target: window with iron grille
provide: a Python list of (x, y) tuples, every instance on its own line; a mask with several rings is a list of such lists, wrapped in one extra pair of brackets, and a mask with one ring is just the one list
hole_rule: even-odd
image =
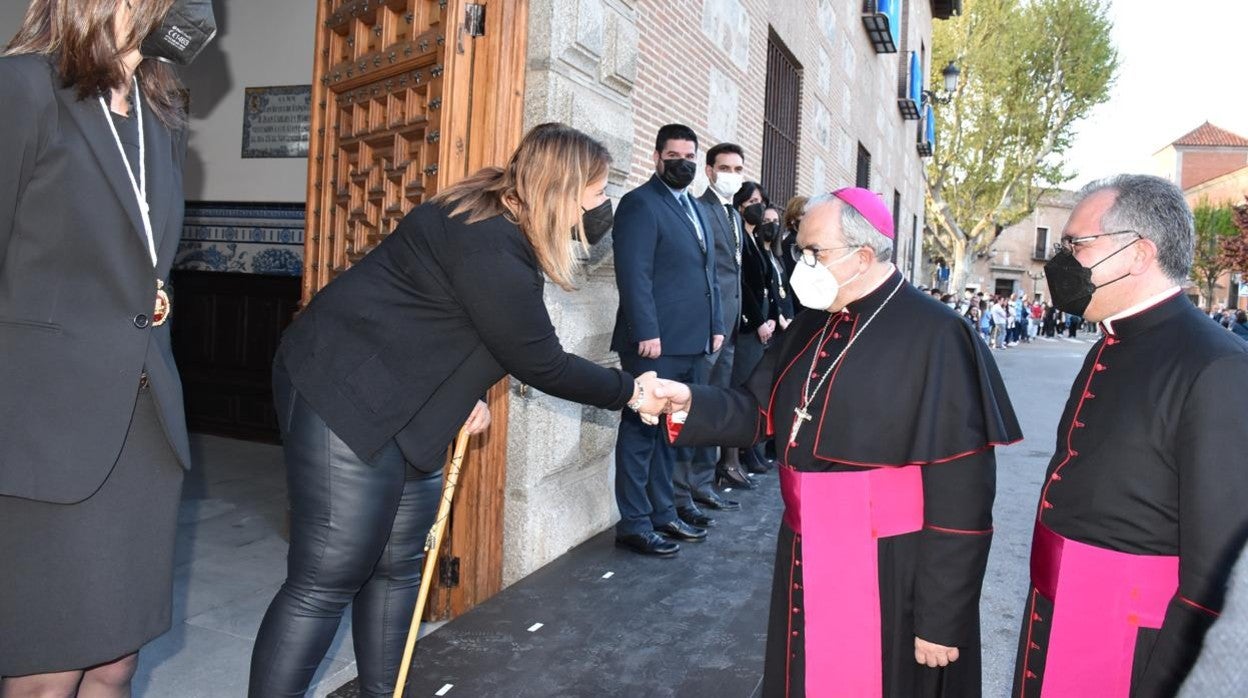
[(856, 187), (870, 189), (871, 153), (859, 142), (858, 147), (856, 178)]
[(1033, 259), (1039, 260), (1043, 260), (1047, 259), (1049, 250), (1049, 227), (1037, 227), (1033, 255)]
[(782, 43), (774, 31), (769, 31), (768, 44), (767, 77), (765, 87), (765, 103), (761, 181), (772, 201), (782, 206), (795, 194), (798, 163), (798, 133), (801, 98), (802, 68), (793, 55)]

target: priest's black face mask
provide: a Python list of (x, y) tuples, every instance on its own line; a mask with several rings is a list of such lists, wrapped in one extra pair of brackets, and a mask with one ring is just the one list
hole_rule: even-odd
[(1054, 306), (1066, 313), (1079, 316), (1083, 316), (1095, 292), (1130, 275), (1126, 273), (1099, 285), (1092, 282), (1092, 270), (1137, 242), (1142, 238), (1138, 237), (1088, 267), (1084, 267), (1068, 247), (1064, 247), (1047, 262), (1044, 268)]

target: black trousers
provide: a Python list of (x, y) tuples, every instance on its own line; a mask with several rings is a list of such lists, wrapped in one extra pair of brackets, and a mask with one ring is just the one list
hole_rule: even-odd
[(335, 634), (345, 607), (353, 602), (353, 639), (361, 696), (391, 696), (422, 575), (424, 541), (436, 515), (442, 488), (442, 470), (427, 474), (408, 465), (394, 441), (387, 445), (374, 463), (364, 462), (345, 445), (292, 387), (280, 366), (274, 372), (275, 403), (282, 427), (291, 511), (291, 528), (287, 578), (265, 614), (253, 651), (249, 689), (250, 698), (303, 697)]

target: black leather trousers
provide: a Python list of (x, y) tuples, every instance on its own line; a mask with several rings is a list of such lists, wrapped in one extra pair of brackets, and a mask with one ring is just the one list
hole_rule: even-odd
[(253, 650), (249, 689), (250, 698), (302, 697), (335, 636), (344, 608), (353, 601), (353, 638), (361, 696), (391, 696), (422, 575), (424, 541), (437, 513), (442, 484), (442, 471), (426, 475), (406, 463), (397, 445), (392, 441), (372, 464), (364, 462), (349, 449), (298, 394), (280, 369), (275, 369), (275, 403), (282, 426), (291, 512), (291, 525), (287, 578), (266, 612)]

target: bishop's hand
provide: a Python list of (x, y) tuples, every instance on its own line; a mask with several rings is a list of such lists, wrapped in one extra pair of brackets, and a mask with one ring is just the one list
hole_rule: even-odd
[(917, 663), (925, 665), (931, 668), (945, 667), (957, 660), (959, 656), (959, 650), (955, 647), (949, 647), (929, 642), (915, 636), (915, 658)]
[(665, 405), (664, 411), (668, 413), (684, 411), (688, 413), (692, 398), (690, 389), (688, 385), (675, 381), (660, 379), (656, 391), (656, 397), (664, 401)]

